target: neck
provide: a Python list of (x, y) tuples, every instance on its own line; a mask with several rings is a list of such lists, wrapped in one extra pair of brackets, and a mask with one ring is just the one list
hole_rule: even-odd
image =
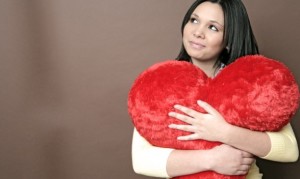
[(201, 61), (192, 59), (192, 63), (203, 71), (207, 76), (211, 78), (215, 76), (215, 71), (216, 73), (217, 66), (215, 66), (216, 61)]

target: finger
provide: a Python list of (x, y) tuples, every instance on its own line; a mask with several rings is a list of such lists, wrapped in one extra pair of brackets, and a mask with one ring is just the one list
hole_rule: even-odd
[(203, 101), (199, 100), (198, 99), (197, 103), (199, 106), (203, 108), (206, 112), (210, 114), (215, 114), (219, 112), (217, 110), (207, 103)]
[(193, 140), (200, 139), (199, 137), (200, 136), (194, 133), (193, 134), (185, 136), (180, 136), (176, 139), (181, 140), (185, 140), (185, 141), (189, 140)]
[(249, 169), (250, 169), (251, 165), (242, 165), (238, 171), (239, 172), (244, 173), (244, 174), (248, 173)]
[(174, 108), (177, 109), (182, 112), (194, 118), (198, 118), (202, 116), (201, 115), (202, 113), (196, 111), (190, 108), (185, 107), (180, 105), (175, 105)]
[(171, 112), (167, 114), (171, 117), (173, 117), (186, 123), (191, 124), (193, 123), (195, 119), (191, 117), (181, 114), (173, 112)]
[(242, 151), (242, 156), (248, 158), (253, 158), (253, 155), (252, 154), (248, 152)]
[(170, 124), (169, 127), (170, 128), (184, 131), (189, 132), (195, 132), (195, 127), (191, 125), (184, 125)]
[(242, 164), (247, 165), (251, 165), (254, 161), (256, 159), (252, 158), (244, 158), (242, 162)]
[(248, 170), (239, 170), (234, 174), (237, 175), (246, 175), (248, 172)]

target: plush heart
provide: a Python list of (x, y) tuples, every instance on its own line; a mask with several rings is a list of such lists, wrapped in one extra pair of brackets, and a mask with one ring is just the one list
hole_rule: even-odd
[[(237, 126), (259, 131), (277, 131), (287, 124), (295, 113), (297, 109), (299, 100), (299, 93), (298, 86), (292, 74), (289, 69), (279, 62), (260, 55), (249, 55), (238, 59), (233, 63), (224, 68), (215, 78), (211, 79), (202, 71), (191, 63), (180, 61), (171, 60), (159, 63), (152, 66), (139, 75), (135, 81), (130, 91), (128, 99), (128, 110), (134, 125), (141, 135), (153, 145), (163, 147), (179, 149), (209, 149), (221, 143), (201, 140), (187, 141), (180, 141), (176, 139), (179, 136), (188, 135), (189, 133), (177, 130), (168, 129), (168, 125), (172, 123), (183, 123), (178, 120), (171, 118), (167, 115), (170, 111), (174, 111), (174, 104), (180, 104), (189, 107), (198, 111), (203, 111), (195, 102), (200, 99), (207, 102), (220, 112), (227, 122)], [(194, 179), (198, 178), (205, 179), (222, 179), (245, 178), (245, 176), (225, 176), (209, 171), (187, 176), (177, 177), (183, 179)]]

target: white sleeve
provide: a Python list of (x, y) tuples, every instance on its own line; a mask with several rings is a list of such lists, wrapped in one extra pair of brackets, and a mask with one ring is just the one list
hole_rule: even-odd
[(138, 174), (155, 177), (168, 178), (170, 178), (169, 177), (166, 170), (167, 161), (170, 154), (174, 149), (166, 148), (156, 147), (152, 145), (141, 136), (135, 128), (133, 133), (132, 148), (132, 163), (134, 171)]
[(279, 131), (277, 132), (267, 132), (267, 133), (270, 138), (271, 142), (271, 149), (269, 153), (264, 157), (261, 158), (265, 159), (280, 162), (294, 162), (298, 160), (299, 154), (298, 146), (296, 138), (291, 125), (289, 124)]

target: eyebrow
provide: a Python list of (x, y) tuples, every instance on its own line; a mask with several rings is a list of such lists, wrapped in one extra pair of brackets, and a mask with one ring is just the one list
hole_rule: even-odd
[[(210, 22), (217, 24), (223, 27), (225, 26), (219, 23), (219, 22), (214, 20), (210, 20)], [(196, 14), (194, 13), (193, 12), (192, 16), (196, 16), (198, 18), (200, 17)]]

